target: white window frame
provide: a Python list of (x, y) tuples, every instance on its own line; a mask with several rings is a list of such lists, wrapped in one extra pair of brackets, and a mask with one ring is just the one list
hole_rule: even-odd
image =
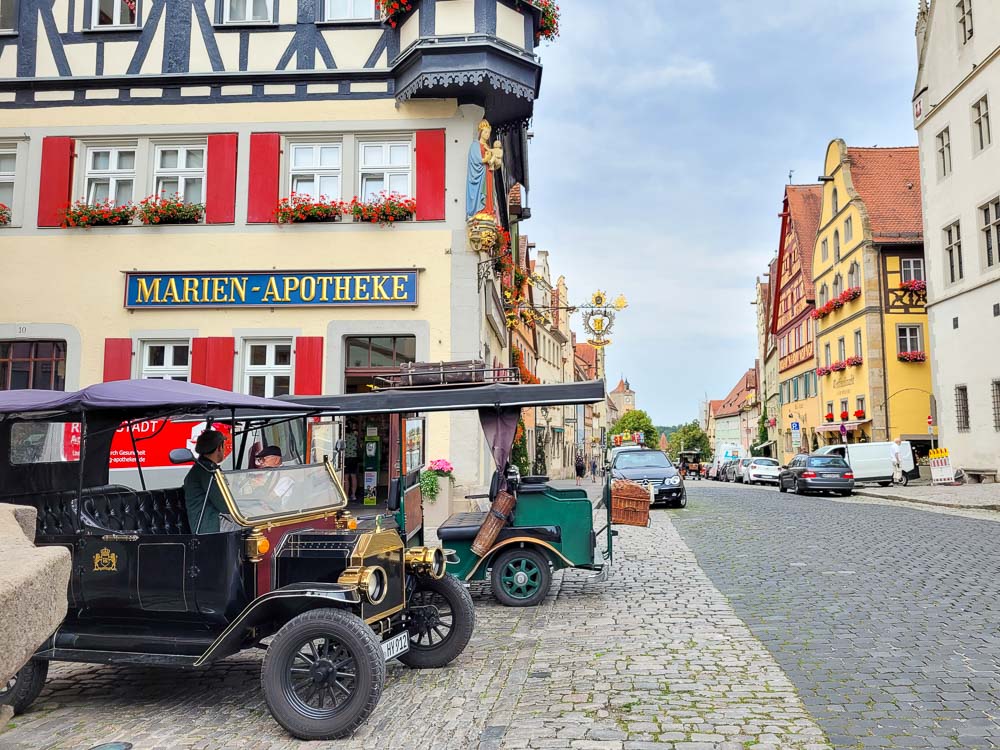
[[(897, 325), (897, 347), (898, 353), (914, 352), (923, 351), (923, 326), (919, 324), (907, 324), (903, 325)], [(902, 348), (905, 346), (910, 348)]]
[[(1000, 195), (988, 201), (980, 207), (979, 214), (983, 222), (981, 229), (983, 240), (983, 266), (985, 270), (1000, 266)], [(992, 219), (990, 215), (992, 209)]]
[(121, 22), (121, 16), (122, 4), (128, 0), (114, 0), (112, 24), (104, 24), (100, 23), (100, 4), (99, 0), (93, 0), (93, 5), (91, 21), (91, 29), (98, 29), (121, 28), (133, 28), (138, 27), (139, 21), (139, 10), (138, 6), (139, 0), (131, 0), (134, 6), (131, 8), (135, 19), (131, 22)]
[[(176, 179), (178, 183), (177, 193), (184, 197), (187, 181), (197, 179), (201, 181), (201, 199), (195, 203), (204, 205), (205, 201), (207, 184), (207, 165), (208, 151), (207, 144), (191, 142), (180, 144), (156, 144), (154, 148), (153, 173), (153, 194), (159, 197), (171, 198), (173, 194), (160, 192), (160, 182), (164, 179)], [(202, 167), (181, 167), (181, 163), (186, 163), (186, 155), (189, 150), (199, 150), (203, 152)], [(178, 167), (160, 167), (161, 154), (166, 151), (178, 151)]]
[[(191, 367), (191, 343), (189, 339), (154, 340), (141, 341), (141, 358), (139, 362), (139, 379), (161, 379), (165, 380), (190, 381)], [(164, 347), (164, 365), (152, 365), (148, 364), (150, 349), (159, 346)], [(183, 365), (175, 364), (174, 350), (178, 347), (187, 347), (187, 363)]]
[[(91, 186), (91, 180), (108, 180), (108, 198), (117, 204), (117, 188), (119, 181), (130, 181), (132, 185), (131, 194), (127, 202), (136, 200), (136, 190), (138, 179), (138, 167), (140, 150), (138, 144), (114, 143), (116, 144), (98, 144), (88, 145), (85, 150), (84, 193), (88, 204), (94, 204), (94, 198)], [(104, 171), (93, 168), (94, 158), (97, 153), (105, 151), (109, 152), (109, 168)], [(121, 152), (133, 152), (133, 165), (130, 171), (117, 168), (118, 156)]]
[(973, 38), (974, 32), (972, 0), (959, 0), (956, 4), (956, 9), (958, 16), (958, 22), (959, 38), (963, 45), (967, 44)]
[(972, 104), (973, 151), (976, 153), (982, 152), (992, 144), (992, 137), (989, 108), (988, 95), (985, 95)]
[(956, 221), (943, 229), (943, 241), (945, 252), (945, 282), (949, 285), (957, 284), (964, 279), (964, 261), (962, 251), (961, 228), (960, 221)]
[(947, 178), (952, 173), (953, 169), (952, 152), (950, 130), (950, 126), (943, 128), (936, 136), (935, 139), (937, 158), (937, 174), (939, 179)]
[(15, 209), (14, 205), (16, 196), (17, 184), (17, 175), (18, 149), (14, 146), (2, 146), (0, 149), (0, 156), (13, 156), (14, 162), (13, 170), (9, 172), (5, 171), (0, 171), (0, 184), (9, 184), (11, 197), (9, 203), (4, 203), (11, 212), (11, 224), (14, 224), (13, 214)]
[[(273, 0), (264, 0), (267, 8), (266, 18), (260, 19), (255, 19), (250, 17), (239, 19), (234, 19), (231, 17), (232, 11), (232, 0), (223, 0), (222, 19), (223, 24), (237, 24), (241, 25), (252, 24), (270, 24), (274, 23), (274, 5)], [(252, 15), (254, 0), (244, 0), (249, 15)]]
[(902, 258), (900, 262), (901, 281), (925, 280), (924, 258)]
[[(318, 189), (321, 177), (337, 177), (338, 189), (336, 194), (322, 194), (328, 201), (339, 201), (343, 199), (344, 183), (343, 179), (344, 159), (344, 145), (342, 141), (316, 141), (290, 142), (287, 146), (288, 155), (287, 159), (288, 189), (289, 193), (304, 194), (301, 190), (295, 190), (295, 181), (297, 177), (312, 176), (315, 184)], [(314, 165), (298, 167), (294, 164), (296, 150), (312, 149)], [(319, 164), (322, 149), (336, 148), (338, 165), (334, 167), (323, 166)], [(313, 201), (320, 200), (320, 193), (310, 194)]]
[[(242, 388), (244, 393), (250, 394), (250, 381), (252, 377), (265, 377), (264, 395), (269, 398), (274, 397), (274, 378), (288, 376), (288, 395), (294, 394), (294, 342), (292, 338), (255, 338), (243, 340), (243, 361)], [(265, 365), (257, 365), (251, 364), (251, 349), (256, 346), (266, 346)], [(289, 346), (289, 365), (284, 365), (275, 364), (276, 346)]]
[(332, 6), (333, 0), (324, 0), (323, 5), (323, 17), (325, 21), (370, 21), (379, 19), (379, 13), (374, 0), (343, 0), (347, 3), (349, 10), (346, 15), (336, 15), (333, 10)]
[[(409, 136), (404, 137), (364, 138), (358, 140), (357, 151), (358, 176), (357, 185), (357, 193), (361, 200), (371, 199), (363, 190), (366, 176), (382, 175), (385, 193), (392, 192), (389, 182), (391, 178), (405, 175), (408, 186), (407, 191), (403, 195), (408, 198), (414, 197), (414, 166), (413, 139)], [(406, 167), (391, 165), (385, 166), (365, 164), (366, 147), (381, 146), (383, 150), (383, 162), (388, 161), (392, 147), (406, 146), (407, 151), (407, 163)]]

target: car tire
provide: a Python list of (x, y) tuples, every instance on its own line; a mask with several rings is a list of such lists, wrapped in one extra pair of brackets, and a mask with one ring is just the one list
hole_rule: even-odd
[(548, 593), (551, 585), (552, 574), (547, 557), (533, 548), (525, 547), (504, 551), (495, 558), (492, 564), (491, 579), (492, 592), (499, 602), (505, 606), (516, 607), (534, 606), (541, 602)]
[(25, 712), (39, 695), (44, 686), (49, 666), (49, 661), (33, 659), (23, 666), (0, 690), (0, 705), (6, 705), (11, 706), (15, 715), (19, 715)]
[[(475, 611), (471, 596), (463, 584), (450, 573), (439, 580), (424, 576), (415, 576), (416, 584), (408, 602), (406, 613), (407, 626), (410, 631), (410, 650), (398, 658), (400, 662), (411, 668), (426, 669), (444, 667), (464, 652), (473, 632), (475, 623)], [(435, 636), (440, 639), (435, 643)]]
[(675, 500), (672, 504), (674, 508), (682, 509), (687, 506), (687, 499), (686, 492), (684, 492), (679, 499)]
[(783, 482), (779, 480), (778, 485), (778, 489), (780, 493), (787, 493), (788, 491)]
[(904, 487), (908, 486), (909, 481), (909, 477), (904, 473), (903, 472), (901, 480), (900, 485)]
[[(288, 621), (273, 638), (265, 654), (261, 674), (262, 687), (266, 704), (275, 720), (293, 736), (303, 740), (326, 740), (342, 738), (349, 735), (367, 720), (379, 702), (385, 679), (385, 662), (379, 639), (362, 619), (350, 612), (329, 608), (320, 608), (303, 613)], [(316, 674), (323, 678), (323, 688), (317, 688)], [(344, 694), (342, 703), (336, 704), (338, 692)], [(335, 704), (330, 707), (326, 706), (327, 699)]]

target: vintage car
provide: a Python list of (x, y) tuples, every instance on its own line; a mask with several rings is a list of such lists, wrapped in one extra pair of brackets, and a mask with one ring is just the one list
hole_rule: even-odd
[[(236, 449), (212, 475), (225, 500), (229, 518), (218, 533), (192, 534), (182, 488), (147, 489), (138, 455), (143, 443), (132, 438), (142, 488), (109, 484), (109, 453), (113, 434), (154, 417), (201, 415), (227, 421), (235, 443), (241, 436), (236, 410), (253, 410), (259, 424), (271, 413), (301, 418), (307, 408), (175, 381), (120, 381), (92, 386), (74, 394), (24, 390), (0, 394), (0, 500), (37, 508), (37, 543), (69, 547), (74, 559), (67, 618), (12, 681), (0, 689), (0, 701), (22, 713), (40, 693), (51, 660), (202, 669), (244, 649), (266, 645), (261, 678), (265, 701), (276, 721), (295, 737), (312, 740), (343, 737), (362, 724), (375, 708), (382, 692), (386, 661), (395, 658), (412, 667), (441, 667), (465, 650), (475, 623), (470, 595), (455, 577), (447, 574), (443, 550), (406, 543), (398, 530), (380, 516), (361, 523), (346, 511), (346, 496), (328, 460), (263, 469), (240, 469)], [(181, 446), (170, 455), (175, 462), (191, 462), (191, 452)]]

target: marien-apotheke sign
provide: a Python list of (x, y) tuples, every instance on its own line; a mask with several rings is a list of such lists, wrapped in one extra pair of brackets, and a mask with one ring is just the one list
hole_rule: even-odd
[(125, 307), (131, 309), (166, 308), (356, 306), (417, 306), (417, 269), (400, 270), (356, 271), (234, 272), (126, 272)]

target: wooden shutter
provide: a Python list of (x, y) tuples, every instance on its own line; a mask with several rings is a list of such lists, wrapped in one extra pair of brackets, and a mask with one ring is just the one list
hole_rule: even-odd
[(276, 133), (253, 133), (250, 137), (250, 146), (248, 192), (248, 212), (247, 219), (249, 223), (276, 223), (275, 211), (277, 207), (279, 190), (280, 146), (280, 136)]
[(294, 394), (299, 395), (318, 395), (322, 393), (323, 356), (324, 337), (296, 337), (295, 346)]
[(71, 201), (73, 169), (73, 162), (75, 147), (74, 139), (69, 137), (49, 137), (42, 138), (42, 149), (38, 209), (38, 227), (57, 227), (62, 224), (63, 210)]
[(131, 379), (132, 373), (132, 340), (128, 338), (105, 338), (103, 382)]
[(232, 224), (235, 220), (237, 152), (238, 135), (234, 133), (209, 135), (207, 142), (207, 161), (205, 207), (206, 224)]
[(233, 390), (233, 376), (235, 349), (235, 337), (207, 337), (192, 339), (191, 366), (191, 382), (228, 390)]
[(445, 129), (416, 131), (416, 197), (417, 203), (416, 220), (421, 221), (441, 221), (445, 220), (446, 202), (445, 165)]

